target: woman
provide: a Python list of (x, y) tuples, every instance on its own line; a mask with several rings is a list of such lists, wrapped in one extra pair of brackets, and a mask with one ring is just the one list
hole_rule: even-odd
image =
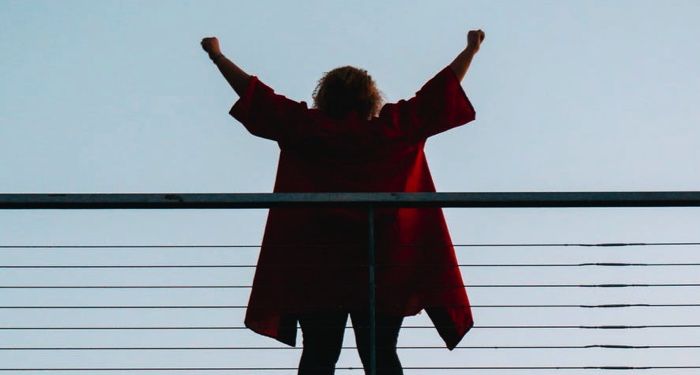
[[(222, 54), (217, 38), (203, 38), (201, 45), (239, 97), (229, 113), (255, 135), (278, 142), (281, 151), (274, 192), (435, 192), (423, 150), (426, 139), (430, 136), (471, 121), (475, 118), (475, 113), (460, 84), (485, 36), (481, 29), (468, 32), (468, 44), (451, 63), (430, 80), (410, 99), (384, 105), (372, 77), (364, 70), (347, 66), (332, 70), (321, 78), (313, 94), (314, 108), (277, 94), (255, 76), (250, 76)], [(369, 364), (368, 312), (366, 243), (368, 222), (367, 213), (360, 209), (309, 209), (273, 208), (269, 214), (245, 321), (248, 328), (289, 345), (295, 345), (298, 321), (303, 333), (303, 350), (298, 374), (333, 374), (340, 352), (347, 316), (351, 317), (360, 356), (366, 371)], [(403, 374), (395, 348), (403, 316), (414, 315), (425, 309), (449, 349), (453, 349), (473, 325), (469, 304), (441, 208), (402, 209), (377, 209), (376, 218), (377, 374)]]

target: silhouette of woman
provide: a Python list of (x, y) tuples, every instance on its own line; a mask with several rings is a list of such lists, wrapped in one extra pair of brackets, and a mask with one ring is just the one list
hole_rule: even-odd
[[(349, 66), (332, 69), (321, 78), (313, 94), (313, 107), (277, 94), (255, 76), (249, 75), (222, 54), (217, 37), (203, 38), (201, 45), (239, 97), (229, 112), (254, 135), (276, 141), (281, 150), (274, 192), (435, 192), (423, 149), (428, 137), (474, 120), (475, 112), (460, 84), (486, 35), (480, 30), (471, 30), (467, 36), (467, 45), (450, 64), (432, 78), (410, 99), (382, 105), (382, 98), (371, 76), (364, 70)], [(368, 218), (365, 210), (345, 208), (272, 208), (269, 213), (245, 321), (247, 328), (292, 346), (296, 344), (297, 321), (303, 333), (303, 348), (298, 374), (333, 374), (340, 353), (347, 316), (351, 317), (359, 354), (366, 372), (369, 365), (368, 307), (367, 296), (368, 275), (366, 254)], [(472, 314), (442, 210), (438, 208), (376, 209), (376, 290), (377, 328), (376, 332), (377, 374), (403, 374), (395, 349), (403, 317), (425, 310), (449, 349), (453, 349), (473, 325)]]

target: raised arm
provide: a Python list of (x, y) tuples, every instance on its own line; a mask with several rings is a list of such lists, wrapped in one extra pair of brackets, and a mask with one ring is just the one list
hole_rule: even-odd
[(481, 44), (485, 37), (485, 33), (481, 30), (472, 30), (468, 32), (468, 43), (466, 47), (453, 61), (450, 65), (450, 67), (460, 81), (464, 78), (474, 57), (479, 50)]
[(422, 140), (431, 136), (475, 120), (476, 113), (460, 83), (464, 77), (485, 36), (484, 32), (480, 30), (473, 30), (468, 32), (468, 42), (466, 47), (453, 61), (450, 65), (446, 66), (435, 76), (426, 82), (412, 98), (384, 105), (377, 119), (383, 126), (377, 128), (386, 129), (387, 134), (394, 137), (405, 137), (409, 139)]
[(209, 58), (214, 62), (226, 80), (239, 96), (242, 96), (250, 77), (248, 74), (222, 54), (218, 39), (215, 37), (210, 37), (202, 39), (201, 44), (202, 48), (209, 54)]

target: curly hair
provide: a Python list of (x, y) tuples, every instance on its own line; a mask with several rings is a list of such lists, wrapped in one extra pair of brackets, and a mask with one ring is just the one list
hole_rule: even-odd
[(314, 101), (314, 107), (320, 110), (333, 118), (340, 119), (352, 112), (356, 112), (363, 118), (370, 118), (377, 115), (383, 103), (383, 98), (381, 93), (377, 88), (373, 79), (365, 70), (350, 66), (342, 66), (325, 73), (318, 82), (312, 96)]

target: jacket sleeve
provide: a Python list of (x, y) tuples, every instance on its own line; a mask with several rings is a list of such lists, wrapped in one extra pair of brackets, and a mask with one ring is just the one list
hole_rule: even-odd
[(305, 102), (297, 102), (275, 93), (273, 89), (266, 85), (255, 76), (250, 76), (247, 86), (243, 94), (234, 104), (228, 113), (242, 123), (251, 134), (272, 140), (281, 141), (293, 135), (300, 130), (300, 125), (308, 123), (310, 116), (310, 110)]
[(450, 129), (467, 123), (475, 119), (475, 111), (454, 72), (448, 66), (427, 82), (423, 86), (413, 97), (407, 100), (401, 100), (396, 103), (387, 103), (380, 112), (378, 120), (393, 136), (406, 137), (420, 140)]

